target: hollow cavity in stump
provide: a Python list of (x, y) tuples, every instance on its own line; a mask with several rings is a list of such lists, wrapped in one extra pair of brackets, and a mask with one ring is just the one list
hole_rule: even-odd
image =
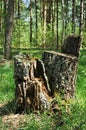
[(20, 113), (25, 110), (26, 110), (26, 111), (31, 109), (36, 110), (42, 110), (40, 111), (47, 109), (49, 109), (50, 105), (51, 96), (50, 98), (49, 94), (50, 96), (50, 90), (48, 81), (45, 71), (44, 65), (42, 61), (37, 59), (33, 59), (26, 55), (17, 55), (16, 57), (15, 55), (14, 62), (14, 74), (16, 86), (16, 98), (17, 106), (16, 113)]

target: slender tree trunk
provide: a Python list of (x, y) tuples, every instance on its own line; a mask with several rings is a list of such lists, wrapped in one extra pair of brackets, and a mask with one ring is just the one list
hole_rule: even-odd
[(40, 13), (41, 23), (41, 27), (43, 23), (43, 2), (44, 1), (40, 0)]
[(82, 42), (82, 37), (83, 25), (83, 20), (84, 8), (84, 0), (81, 0), (80, 3), (80, 21), (79, 30), (79, 34), (81, 38), (81, 44)]
[(65, 8), (64, 12), (64, 16), (65, 20), (64, 19), (65, 24), (64, 22), (65, 30), (65, 36), (68, 34), (66, 33), (70, 30), (67, 30), (68, 18), (68, 7), (69, 5), (68, 0), (64, 0), (64, 2), (66, 6), (66, 9), (64, 5), (64, 9)]
[(4, 1), (4, 27), (6, 23), (5, 24), (6, 19), (7, 9), (7, 1)]
[(62, 0), (62, 44), (64, 39), (65, 33), (65, 22), (64, 17), (65, 19), (64, 10), (64, 0)]
[(56, 33), (56, 4), (55, 0), (54, 1), (54, 15), (53, 13), (54, 17), (54, 33)]
[(76, 0), (72, 0), (72, 31), (75, 35), (75, 12), (76, 8), (75, 10), (75, 4)]
[(52, 46), (56, 43), (53, 43), (53, 42), (55, 38), (55, 0), (52, 0), (52, 11), (51, 15), (52, 27)]
[(51, 17), (52, 21), (52, 38), (54, 35), (54, 21), (55, 23), (54, 11), (55, 6), (54, 5), (54, 0), (52, 0), (52, 19)]
[(0, 2), (0, 33), (2, 30), (2, 0)]
[(46, 13), (47, 18), (46, 16), (46, 21), (48, 29), (50, 29), (49, 23), (50, 25), (51, 21), (51, 17), (52, 5), (52, 0), (48, 0), (50, 1), (47, 1), (47, 15)]
[(21, 5), (21, 0), (18, 0), (18, 11), (17, 9), (18, 13), (18, 26), (19, 24), (18, 29), (18, 41), (19, 43), (18, 42), (19, 46), (19, 50), (20, 48), (20, 23), (21, 11), (21, 7), (20, 3)]
[(43, 47), (45, 47), (46, 41), (46, 0), (44, 0), (43, 5), (43, 29), (44, 33), (43, 42)]
[(33, 1), (30, 0), (30, 43), (32, 43), (32, 11), (31, 2)]
[[(8, 6), (7, 15), (5, 14), (6, 15), (5, 20), (6, 18), (5, 25), (5, 36), (4, 49), (4, 58), (9, 59), (7, 60), (11, 59), (12, 54), (11, 56), (11, 51), (12, 37), (13, 23), (14, 7), (14, 0), (9, 0), (8, 2)], [(5, 6), (6, 6), (6, 5), (5, 4)]]
[(84, 16), (85, 26), (85, 32), (86, 30), (86, 2), (84, 8), (85, 12)]
[(57, 0), (56, 5), (57, 3), (57, 9), (56, 7), (57, 11), (56, 9), (57, 13), (56, 22), (57, 20), (56, 25), (56, 31), (57, 29), (56, 36), (56, 48), (58, 51), (58, 45), (59, 47), (58, 41), (59, 43), (58, 31), (58, 0)]
[(36, 44), (37, 44), (38, 32), (38, 24), (37, 11), (37, 0), (35, 0), (35, 15), (36, 23), (35, 21), (36, 33)]

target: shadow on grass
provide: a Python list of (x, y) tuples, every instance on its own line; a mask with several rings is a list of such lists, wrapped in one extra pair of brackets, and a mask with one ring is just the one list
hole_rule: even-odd
[(13, 101), (10, 101), (6, 104), (0, 104), (0, 116), (3, 116), (8, 115), (13, 113), (14, 115), (15, 113), (15, 100), (11, 100)]

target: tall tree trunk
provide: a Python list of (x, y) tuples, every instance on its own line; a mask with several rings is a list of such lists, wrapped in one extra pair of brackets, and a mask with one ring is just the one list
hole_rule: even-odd
[(6, 20), (7, 8), (7, 1), (4, 1), (4, 27), (6, 24), (5, 22)]
[(2, 29), (2, 0), (0, 2), (0, 33)]
[(32, 43), (32, 11), (31, 2), (33, 1), (30, 0), (30, 43)]
[(54, 0), (52, 0), (52, 18), (51, 16), (52, 22), (52, 38), (54, 35), (54, 28), (55, 16), (54, 8), (55, 8), (54, 4)]
[(49, 23), (50, 25), (51, 21), (51, 17), (52, 5), (52, 0), (48, 0), (50, 1), (47, 1), (47, 15), (46, 13), (47, 18), (46, 16), (46, 21), (48, 29), (50, 29)]
[(79, 30), (79, 34), (81, 38), (81, 44), (82, 42), (82, 37), (83, 25), (83, 20), (84, 8), (84, 0), (81, 0), (80, 3), (80, 21)]
[(56, 33), (56, 4), (55, 0), (54, 1), (54, 15), (53, 13), (54, 17), (54, 33)]
[(52, 9), (51, 18), (52, 26), (51, 24), (52, 28), (52, 46), (56, 43), (53, 42), (55, 38), (55, 0), (52, 0)]
[(37, 0), (35, 0), (35, 15), (36, 23), (35, 21), (36, 33), (36, 44), (37, 44), (38, 32), (38, 24), (37, 11)]
[(62, 3), (62, 44), (64, 39), (65, 33), (65, 21), (64, 17), (65, 19), (64, 10), (64, 0), (62, 0), (61, 5)]
[(44, 33), (43, 42), (43, 47), (45, 47), (46, 41), (46, 0), (44, 0), (43, 5), (43, 29)]
[(77, 1), (73, 0), (72, 1), (72, 31), (75, 35), (75, 9), (76, 11), (75, 6), (75, 2)]
[(43, 2), (44, 1), (40, 0), (40, 15), (41, 21), (41, 25), (42, 27), (43, 19)]
[(21, 7), (20, 3), (21, 5), (21, 0), (18, 0), (18, 7), (17, 5), (18, 8), (17, 9), (18, 13), (17, 11), (18, 15), (18, 40), (19, 44), (18, 42), (19, 45), (19, 49), (20, 47), (20, 23), (21, 11)]
[(56, 36), (56, 48), (58, 51), (58, 45), (59, 47), (58, 41), (59, 43), (58, 31), (58, 0), (57, 0), (56, 5), (57, 3), (57, 8), (56, 9), (57, 13), (56, 22), (57, 20), (56, 25), (56, 31), (57, 29)]
[(86, 7), (85, 9), (86, 5), (86, 2), (84, 8), (85, 12), (84, 16), (85, 26), (85, 32), (86, 30)]
[(4, 49), (4, 58), (9, 59), (7, 60), (11, 59), (11, 55), (12, 57), (11, 53), (11, 49), (12, 37), (13, 23), (14, 7), (14, 0), (9, 0), (8, 2), (8, 6), (7, 13), (5, 19), (6, 17), (5, 26), (5, 36)]
[(64, 9), (64, 13), (65, 21), (64, 19), (65, 24), (64, 22), (65, 30), (65, 37), (67, 34), (68, 30), (67, 30), (68, 18), (68, 7), (69, 5), (68, 0), (64, 0), (64, 2), (66, 6), (66, 8), (64, 5), (65, 11)]

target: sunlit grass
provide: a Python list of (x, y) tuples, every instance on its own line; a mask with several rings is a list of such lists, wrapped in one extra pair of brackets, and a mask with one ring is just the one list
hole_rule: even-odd
[(5, 65), (0, 66), (0, 103), (3, 102), (1, 103), (8, 101), (12, 99), (14, 95), (14, 89), (15, 87), (13, 75), (13, 65), (11, 63), (7, 62), (6, 61)]

